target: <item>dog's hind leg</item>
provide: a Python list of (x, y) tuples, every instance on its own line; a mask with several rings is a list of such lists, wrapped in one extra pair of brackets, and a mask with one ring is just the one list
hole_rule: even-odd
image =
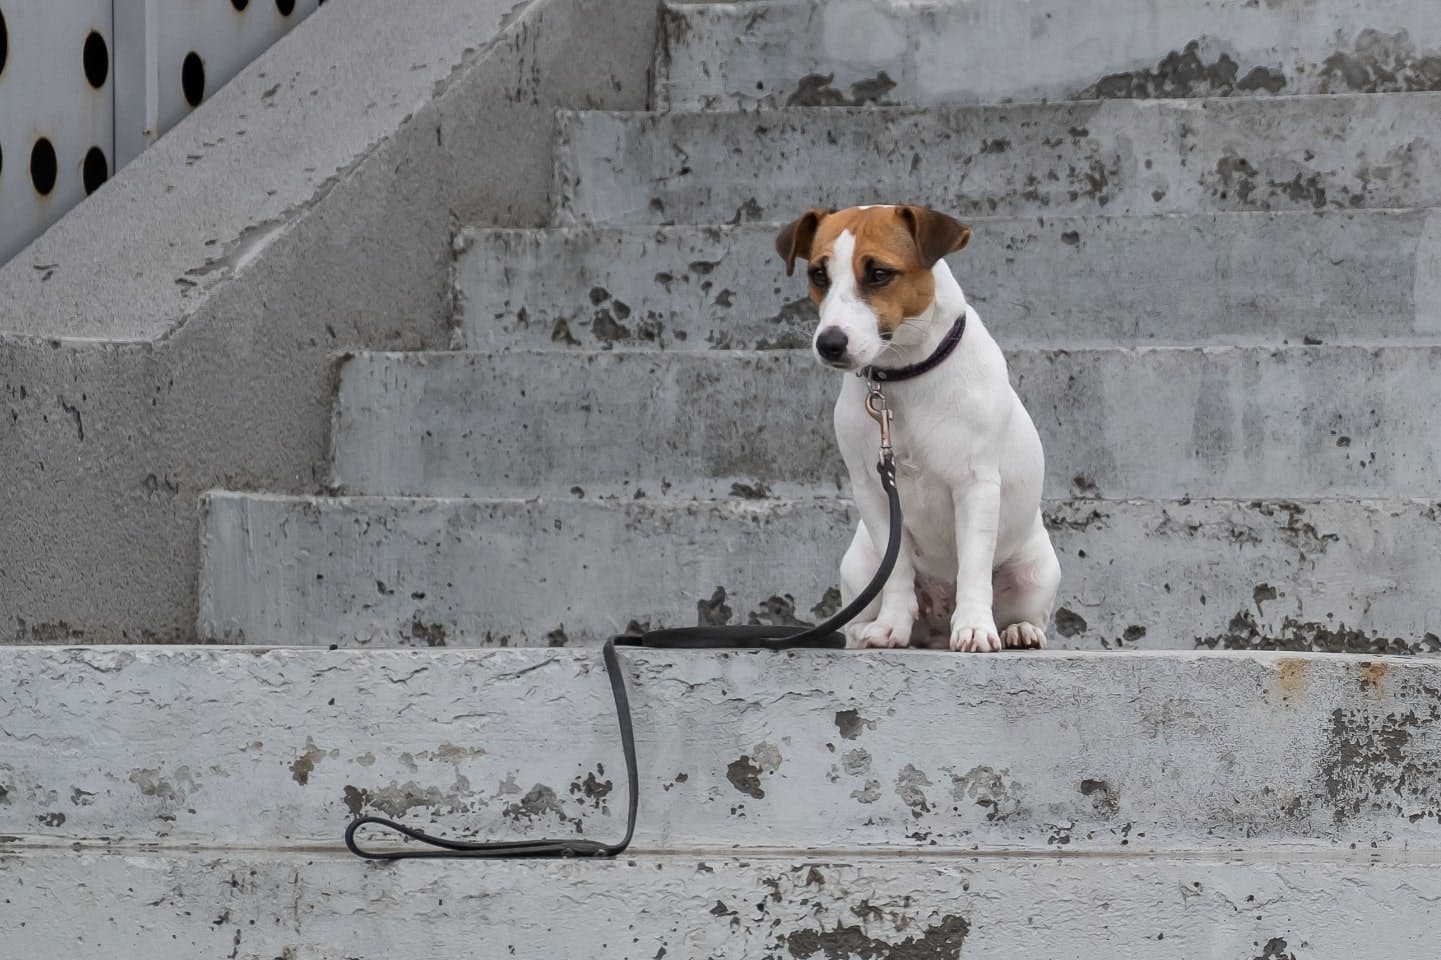
[(1032, 529), (1018, 554), (999, 567), (993, 574), (994, 612), (995, 619), (1002, 632), (1002, 644), (1008, 648), (1040, 648), (1045, 646), (1046, 639), (1044, 629), (1049, 622), (1061, 575), (1060, 567), (1039, 510)]

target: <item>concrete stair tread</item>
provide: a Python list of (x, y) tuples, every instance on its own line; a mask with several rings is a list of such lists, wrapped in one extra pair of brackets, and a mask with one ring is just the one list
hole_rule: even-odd
[[(366, 353), (349, 358), (342, 368), (332, 431), (332, 480), (341, 492), (443, 496), (635, 493), (722, 497), (738, 492), (788, 497), (840, 492), (849, 484), (829, 423), (841, 375), (821, 367), (806, 350), (576, 351)], [(1441, 456), (1430, 414), (1441, 402), (1441, 346), (1330, 346), (1026, 348), (1006, 350), (1013, 382), (1038, 426), (1048, 455), (1047, 497), (1389, 497), (1441, 495), (1436, 479)], [(1163, 397), (1172, 413), (1164, 423), (1141, 398)], [(906, 417), (904, 389), (894, 389), (897, 417)]]
[[(1251, 854), (1230, 859), (1070, 857), (988, 858), (699, 855), (596, 861), (425, 862), (370, 867), (330, 852), (226, 851), (226, 855), (142, 852), (123, 856), (73, 852), (0, 858), (0, 871), (22, 872), (27, 882), (6, 894), (13, 908), (0, 921), (0, 940), (13, 956), (49, 956), (60, 947), (71, 960), (107, 960), (131, 945), (150, 960), (191, 960), (198, 956), (348, 958), (380, 956), (400, 960), (484, 954), (533, 960), (604, 955), (622, 960), (654, 960), (657, 956), (752, 960), (758, 957), (901, 957), (1000, 960), (1021, 956), (1155, 957), (1157, 948), (1193, 957), (1290, 957), (1320, 943), (1340, 956), (1423, 957), (1434, 941), (1429, 911), (1441, 889), (1434, 863), (1375, 854), (1345, 861)], [(85, 889), (84, 898), (56, 898), (53, 890)]]
[[(1441, 691), (1441, 659), (1280, 654), (1054, 652), (973, 656), (921, 651), (675, 651), (626, 649), (621, 652), (635, 721), (641, 788), (637, 843), (650, 852), (695, 850), (957, 852), (1223, 853), (1265, 846), (1330, 856), (1351, 846), (1410, 852), (1440, 851), (1441, 755), (1441, 720), (1416, 706)], [(6, 821), (31, 844), (71, 840), (136, 845), (333, 848), (352, 817), (374, 813), (445, 833), (506, 838), (570, 835), (617, 840), (628, 810), (618, 728), (602, 664), (596, 650), (352, 650), (187, 647), (17, 648), (3, 650)]]
[(1438, 93), (1193, 100), (1099, 101), (984, 107), (794, 108), (780, 111), (676, 114), (583, 112), (561, 114), (555, 179), (556, 225), (788, 220), (810, 206), (846, 206), (859, 202), (921, 202), (961, 214), (1138, 214), (1224, 210), (1385, 208), (1436, 205), (1441, 198), (1441, 138), (1430, 135)]
[[(1374, 92), (1432, 87), (1440, 78), (1424, 64), (1441, 46), (1441, 20), (1433, 4), (1414, 0), (1361, 11), (1345, 0), (1322, 0), (1297, 17), (1289, 8), (1236, 1), (1157, 4), (1141, 18), (1129, 3), (1082, 7), (1059, 0), (1022, 5), (932, 4), (921, 6), (880, 2), (801, 3), (783, 2), (665, 4), (665, 46), (656, 87), (660, 102), (670, 109), (864, 102), (924, 104), (1097, 97), (1262, 96), (1341, 91)], [(1006, 43), (975, 43), (977, 35), (1006, 38)], [(1130, 18), (1126, 30), (1113, 29), (1117, 18)]]
[[(973, 232), (971, 244), (951, 262), (973, 305), (1014, 346), (1252, 343), (1432, 340), (1441, 332), (1441, 293), (1432, 264), (1437, 256), (1431, 210), (1229, 212), (1187, 215), (966, 217)], [(778, 223), (731, 226), (635, 226), (545, 229), (467, 229), (458, 237), (455, 287), (462, 340), (471, 347), (656, 347), (674, 350), (806, 346), (816, 318), (801, 276), (788, 277), (772, 246)]]
[[(559, 645), (589, 643), (636, 628), (734, 622), (812, 622), (837, 608), (836, 570), (856, 519), (847, 500), (472, 499), (291, 497), (212, 493), (203, 504), (199, 632), (204, 639), (234, 642), (364, 645)], [(1441, 574), (1437, 505), (1424, 500), (1060, 500), (1044, 507), (1064, 572), (1051, 641), (1057, 647), (1300, 649), (1421, 654), (1441, 650), (1433, 593)]]

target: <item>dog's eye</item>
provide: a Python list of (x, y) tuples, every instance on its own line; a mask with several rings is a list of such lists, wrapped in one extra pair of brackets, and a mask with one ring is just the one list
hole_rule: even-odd
[(809, 269), (809, 276), (811, 283), (819, 289), (826, 289), (829, 285), (829, 279), (824, 265), (818, 265)]
[(878, 287), (883, 286), (891, 281), (897, 273), (894, 270), (878, 266), (873, 266), (867, 272), (866, 278), (869, 285)]

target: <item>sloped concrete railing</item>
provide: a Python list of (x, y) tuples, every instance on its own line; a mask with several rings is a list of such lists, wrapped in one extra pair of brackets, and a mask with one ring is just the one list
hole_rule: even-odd
[(421, 4), (351, 0), (342, 15), (314, 17), (266, 55), (0, 271), (0, 489), (7, 491), (0, 530), (0, 642), (185, 641), (193, 636), (198, 540), (195, 508), (201, 491), (217, 487), (314, 493), (325, 485), (332, 356), (353, 347), (420, 348), (448, 343), (450, 234), (453, 221), (539, 226), (549, 211), (552, 112), (557, 106), (633, 109), (646, 105), (656, 12), (649, 0), (450, 0)]

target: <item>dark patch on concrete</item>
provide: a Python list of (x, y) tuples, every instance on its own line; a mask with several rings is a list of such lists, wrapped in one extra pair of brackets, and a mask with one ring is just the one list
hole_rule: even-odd
[(1382, 637), (1340, 624), (1301, 621), (1291, 617), (1285, 617), (1279, 629), (1263, 628), (1250, 611), (1242, 610), (1229, 621), (1227, 632), (1218, 636), (1195, 638), (1196, 649), (1305, 651), (1316, 652), (1385, 655), (1405, 655), (1441, 653), (1441, 637), (1429, 632), (1418, 638)]
[(819, 620), (823, 620), (833, 615), (841, 609), (841, 596), (838, 588), (833, 586), (828, 588), (819, 602), (811, 608), (811, 613)]
[(838, 926), (832, 930), (814, 929), (795, 930), (787, 934), (782, 942), (793, 958), (804, 960), (814, 957), (829, 958), (856, 958), (860, 960), (960, 960), (964, 943), (970, 929), (970, 923), (957, 915), (945, 915), (936, 923), (925, 927), (921, 934), (895, 943), (888, 942), (868, 935), (861, 926)]
[(567, 817), (562, 803), (553, 788), (542, 784), (536, 784), (519, 800), (506, 805), (502, 812), (504, 816), (513, 821), (532, 821), (552, 814), (563, 823), (574, 823), (579, 830), (580, 820)]
[(326, 755), (325, 751), (319, 748), (310, 737), (307, 737), (305, 751), (291, 764), (292, 779), (301, 786), (307, 785), (310, 776), (318, 764), (323, 760)]
[(1119, 799), (1117, 793), (1105, 779), (1086, 779), (1081, 781), (1080, 792), (1091, 800), (1096, 815), (1102, 819), (1110, 819), (1116, 816), (1119, 810)]
[(1064, 637), (1071, 638), (1083, 633), (1088, 629), (1088, 625), (1084, 618), (1067, 608), (1057, 609), (1055, 616), (1055, 621), (1058, 632)]
[(0, 785), (0, 804), (7, 805), (11, 804), (10, 795), (10, 787)]
[(1124, 631), (1121, 640), (1122, 645), (1129, 644), (1134, 645), (1147, 635), (1147, 630), (1144, 626), (1136, 625), (1128, 625)]
[(1079, 505), (1069, 505), (1070, 513), (1066, 504), (1056, 504), (1054, 510), (1042, 515), (1049, 531), (1068, 530), (1084, 532), (1095, 526), (1104, 527), (1110, 516), (1097, 508), (1091, 508), (1081, 514)]
[(855, 710), (842, 710), (835, 713), (834, 722), (842, 738), (848, 740), (853, 740), (858, 738), (868, 722)]
[(78, 405), (72, 405), (67, 403), (63, 395), (57, 398), (60, 406), (64, 411), (71, 416), (75, 424), (79, 441), (83, 442), (85, 438), (84, 426), (82, 416)]
[(796, 618), (794, 598), (789, 595), (774, 595), (761, 602), (757, 609), (748, 614), (747, 623), (751, 625), (794, 626), (806, 627), (812, 625)]
[(444, 625), (439, 623), (426, 624), (418, 614), (412, 620), (410, 635), (411, 639), (423, 642), (427, 647), (443, 647), (447, 645), (447, 631)]
[(1374, 813), (1390, 816), (1404, 816), (1414, 821), (1427, 818), (1441, 822), (1441, 760), (1430, 747), (1436, 725), (1441, 719), (1441, 691), (1413, 680), (1397, 691), (1391, 700), (1333, 709), (1325, 748), (1319, 765), (1320, 779), (1336, 825)]
[(744, 755), (730, 763), (727, 768), (727, 779), (740, 792), (757, 799), (764, 798), (765, 793), (760, 783), (761, 769), (753, 763), (749, 755)]
[(897, 775), (895, 788), (897, 796), (911, 809), (912, 815), (918, 817), (924, 813), (930, 812), (931, 806), (922, 788), (932, 786), (932, 783), (924, 773), (910, 764), (906, 764)]
[(1268, 940), (1264, 946), (1257, 944), (1261, 951), (1254, 960), (1297, 960), (1296, 955), (1288, 950), (1288, 944), (1285, 939), (1277, 937)]
[(596, 338), (606, 346), (612, 346), (618, 342), (630, 339), (631, 335), (630, 329), (618, 321), (615, 315), (608, 309), (599, 309), (592, 315), (591, 329)]
[(1268, 584), (1257, 584), (1253, 590), (1253, 600), (1258, 612), (1262, 611), (1263, 603), (1276, 600), (1279, 595), (1277, 590)]
[(66, 821), (66, 816), (58, 811), (37, 816), (38, 822), (45, 826), (53, 828), (61, 827)]
[(601, 780), (599, 776), (604, 776), (603, 766), (598, 766), (596, 771), (588, 771), (584, 779), (577, 777), (570, 785), (569, 789), (571, 794), (583, 798), (590, 803), (593, 808), (608, 814), (609, 810), (607, 799), (613, 790), (613, 783), (610, 779)]
[(568, 646), (569, 638), (563, 627), (559, 627), (546, 634), (546, 638), (547, 646), (551, 648)]
[(726, 597), (725, 588), (717, 586), (710, 599), (697, 601), (697, 626), (722, 626), (729, 623), (734, 611), (725, 603)]
[(755, 500), (768, 499), (772, 497), (771, 491), (763, 481), (757, 481), (754, 485), (739, 482), (733, 483), (730, 490), (731, 495), (742, 499)]
[(552, 342), (563, 343), (567, 346), (578, 347), (582, 342), (573, 335), (566, 319), (558, 317), (553, 327), (550, 338)]
[(986, 822), (1003, 823), (1013, 817), (1025, 817), (1030, 813), (1024, 802), (1024, 791), (1021, 785), (1011, 778), (1008, 770), (998, 770), (982, 764), (973, 768), (962, 774), (951, 773), (952, 799), (958, 802), (971, 801), (984, 810)]
[(851, 84), (849, 97), (833, 86), (835, 74), (809, 74), (799, 79), (795, 90), (786, 102), (786, 107), (820, 107), (859, 106), (885, 103), (885, 97), (897, 85), (883, 70), (874, 77)]
[[(388, 786), (371, 790), (348, 785), (343, 789), (343, 801), (352, 816), (357, 817), (368, 808), (397, 818), (402, 817), (416, 807), (439, 807), (447, 805), (447, 798), (437, 786), (423, 787), (412, 780), (402, 784), (393, 783)], [(449, 806), (456, 806), (453, 799)]]
[(1371, 28), (1359, 32), (1350, 51), (1337, 51), (1325, 60), (1320, 67), (1321, 82), (1318, 92), (1329, 93), (1355, 92), (1362, 93), (1424, 91), (1441, 90), (1441, 55), (1419, 52), (1404, 28), (1391, 35)]
[(1253, 66), (1239, 82), (1240, 65), (1228, 53), (1220, 52), (1210, 64), (1203, 58), (1200, 41), (1192, 40), (1180, 51), (1170, 51), (1155, 67), (1110, 74), (1078, 93), (1080, 99), (1188, 98), (1231, 95), (1237, 92), (1250, 92), (1262, 89), (1275, 93), (1285, 88), (1288, 82), (1280, 70), (1264, 65)]
[(360, 816), (369, 799), (369, 792), (351, 785), (345, 785), (343, 792), (343, 801), (353, 818)]

